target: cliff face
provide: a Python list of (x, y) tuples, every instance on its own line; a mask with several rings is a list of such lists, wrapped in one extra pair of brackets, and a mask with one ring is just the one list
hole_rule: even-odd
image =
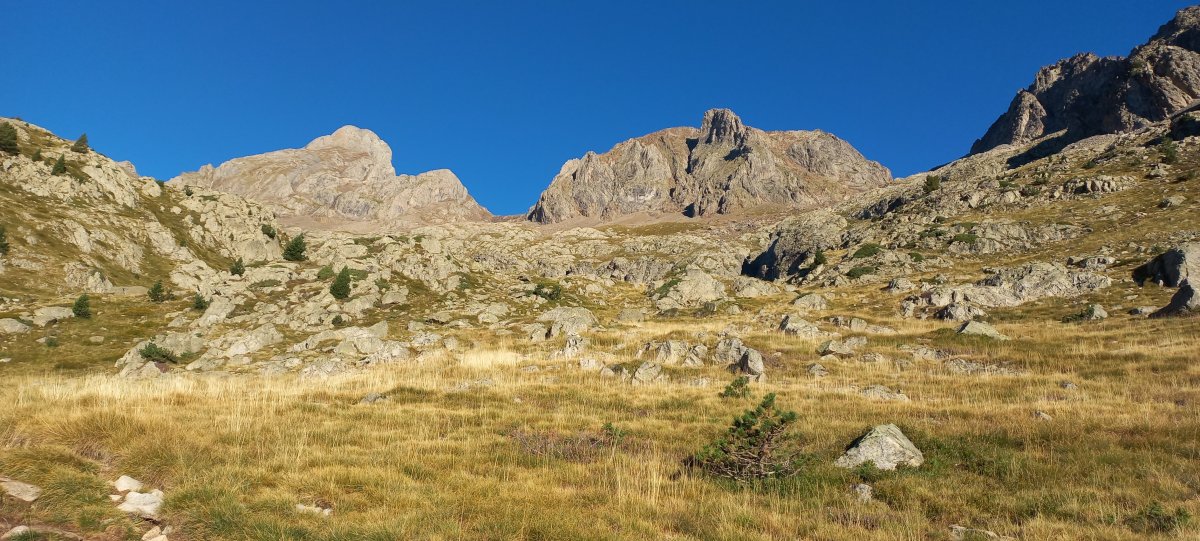
[(195, 172), (182, 174), (169, 182), (214, 189), (237, 194), (275, 207), (282, 219), (301, 220), (313, 225), (355, 222), (374, 224), (378, 227), (489, 219), (491, 215), (472, 198), (456, 176), (450, 170), (437, 170), (415, 175), (397, 175), (391, 163), (392, 153), (390, 147), (371, 131), (346, 125), (330, 135), (317, 138), (301, 149), (289, 149), (231, 160), (217, 167), (206, 166)]
[(1100, 58), (1093, 54), (1080, 54), (1041, 69), (1031, 85), (1017, 94), (1007, 110), (971, 148), (972, 155), (1006, 144), (1026, 144), (1062, 131), (1057, 140), (1062, 146), (1098, 134), (1124, 132), (1159, 122), (1188, 107), (1200, 96), (1200, 7), (1189, 7), (1181, 11), (1146, 43), (1134, 49), (1128, 57)]
[(700, 128), (671, 128), (621, 143), (602, 155), (590, 152), (581, 158), (568, 161), (526, 216), (530, 221), (552, 223), (581, 218), (608, 219), (639, 212), (682, 213), (691, 216), (731, 213), (761, 205), (808, 207), (831, 202), (885, 184), (891, 177), (887, 168), (868, 160), (847, 143), (828, 133), (817, 131), (793, 131), (769, 132), (746, 126), (733, 112), (723, 108), (707, 111)]

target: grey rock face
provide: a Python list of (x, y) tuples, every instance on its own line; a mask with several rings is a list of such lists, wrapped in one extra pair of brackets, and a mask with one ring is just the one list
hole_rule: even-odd
[(593, 313), (585, 308), (577, 307), (557, 307), (542, 314), (536, 319), (541, 322), (548, 322), (550, 325), (545, 337), (554, 337), (560, 335), (581, 334), (597, 324), (597, 319)]
[(852, 443), (841, 457), (834, 462), (837, 467), (852, 468), (864, 463), (871, 462), (880, 470), (894, 470), (899, 466), (919, 467), (924, 461), (923, 455), (902, 432), (895, 424), (878, 425)]
[(1200, 7), (1190, 7), (1182, 10), (1145, 44), (1134, 49), (1128, 57), (1100, 58), (1093, 54), (1081, 54), (1041, 69), (1031, 85), (1018, 93), (1007, 110), (972, 147), (971, 154), (977, 154), (1005, 144), (1022, 145), (1062, 131), (1056, 138), (1057, 148), (1093, 135), (1124, 132), (1164, 120), (1189, 106), (1200, 93), (1200, 39), (1195, 38), (1200, 27)]
[(663, 284), (655, 292), (659, 297), (654, 300), (656, 307), (662, 310), (677, 309), (697, 307), (705, 303), (719, 300), (725, 298), (725, 286), (703, 270), (691, 268), (678, 277), (674, 278)]
[(1200, 313), (1200, 297), (1188, 280), (1185, 280), (1170, 301), (1167, 306), (1150, 315), (1150, 317), (1155, 318), (1184, 315), (1195, 313)]
[(818, 251), (830, 249), (841, 244), (848, 224), (844, 217), (827, 211), (817, 211), (781, 223), (772, 234), (770, 243), (765, 251), (747, 260), (743, 265), (743, 274), (769, 280), (810, 273), (816, 263), (816, 255)]
[(583, 218), (604, 219), (640, 212), (658, 212), (696, 216), (729, 213), (765, 204), (805, 208), (841, 200), (845, 196), (883, 185), (891, 178), (887, 168), (867, 160), (845, 141), (821, 131), (768, 132), (745, 126), (734, 113), (724, 108), (706, 111), (701, 128), (673, 128), (621, 143), (602, 155), (590, 152), (581, 158), (568, 161), (526, 216), (531, 221), (551, 223)]
[(1133, 270), (1133, 278), (1139, 285), (1143, 285), (1147, 281), (1155, 282), (1167, 287), (1177, 287), (1191, 276), (1200, 276), (1200, 243), (1189, 243), (1171, 249), (1155, 257), (1145, 264)]
[(430, 223), (487, 220), (491, 215), (472, 198), (455, 175), (448, 170), (437, 170), (415, 175), (397, 175), (392, 165), (392, 149), (371, 131), (351, 126), (344, 126), (330, 135), (317, 138), (301, 149), (289, 149), (231, 160), (215, 168), (207, 166), (195, 172), (182, 174), (168, 182), (174, 184), (205, 187), (236, 194), (274, 207), (282, 219), (301, 222), (310, 227), (335, 226), (345, 222)]
[(74, 314), (70, 308), (62, 307), (43, 307), (34, 310), (32, 320), (33, 324), (39, 327), (44, 327), (49, 324), (63, 320), (73, 318)]

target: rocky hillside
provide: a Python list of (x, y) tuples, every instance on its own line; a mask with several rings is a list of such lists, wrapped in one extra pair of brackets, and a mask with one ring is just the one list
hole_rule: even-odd
[(391, 148), (371, 131), (345, 125), (330, 135), (319, 137), (301, 149), (290, 149), (234, 159), (215, 167), (206, 166), (195, 172), (182, 174), (168, 182), (175, 184), (208, 188), (239, 195), (271, 206), (285, 223), (317, 228), (363, 231), (409, 227), (432, 223), (488, 220), (492, 215), (472, 198), (456, 176), (450, 170), (437, 170), (414, 175), (397, 175), (393, 167)]
[(236, 196), (205, 189), (171, 190), (151, 178), (139, 176), (129, 162), (118, 163), (90, 149), (72, 150), (72, 143), (21, 120), (0, 119), (16, 129), (21, 154), (0, 154), (0, 227), (4, 228), (7, 241), (6, 254), (0, 254), (0, 294), (22, 297), (41, 294), (116, 293), (138, 292), (160, 280), (184, 288), (194, 287), (199, 277), (217, 268), (225, 269), (239, 257), (248, 263), (279, 258), (280, 252), (275, 215), (271, 210)]
[(846, 142), (822, 131), (765, 131), (746, 126), (732, 111), (716, 108), (705, 113), (701, 128), (671, 128), (618, 144), (605, 154), (587, 153), (584, 157), (567, 162), (526, 216), (531, 222), (552, 223), (581, 219), (601, 221), (635, 213), (655, 213), (694, 216), (725, 214), (765, 205), (804, 208), (835, 202), (885, 184), (891, 178), (887, 168), (868, 160)]
[(1042, 139), (1043, 144), (1030, 149), (1025, 161), (1049, 155), (1076, 141), (1099, 134), (1126, 132), (1165, 120), (1173, 114), (1190, 107), (1200, 94), (1200, 6), (1183, 9), (1145, 44), (1134, 49), (1128, 57), (1101, 58), (1089, 53), (1078, 55), (1041, 69), (1031, 85), (1017, 94), (1008, 109), (971, 148), (972, 155), (1003, 145), (1022, 145)]

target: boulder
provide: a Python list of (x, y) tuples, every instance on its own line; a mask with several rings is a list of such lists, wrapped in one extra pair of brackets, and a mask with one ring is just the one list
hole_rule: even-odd
[(828, 300), (825, 296), (818, 293), (809, 293), (799, 297), (792, 302), (792, 306), (800, 310), (826, 310), (828, 307)]
[(1170, 301), (1167, 306), (1151, 314), (1150, 317), (1157, 318), (1175, 316), (1180, 316), (1189, 314), (1200, 313), (1200, 296), (1191, 284), (1189, 280), (1185, 280), (1180, 284), (1179, 288)]
[(634, 372), (632, 376), (632, 383), (637, 384), (646, 384), (654, 382), (660, 378), (662, 369), (660, 364), (649, 362), (643, 362)]
[(653, 292), (655, 306), (660, 310), (681, 309), (698, 307), (706, 303), (720, 300), (725, 298), (725, 286), (706, 272), (697, 268), (689, 268), (684, 273), (668, 280), (656, 288)]
[(545, 337), (554, 337), (559, 335), (582, 334), (596, 325), (598, 320), (590, 310), (580, 307), (558, 307), (542, 313), (536, 321), (549, 323), (549, 329)]
[(789, 314), (784, 316), (779, 325), (779, 330), (789, 335), (805, 338), (814, 339), (826, 337), (831, 334), (821, 330), (814, 324), (794, 314)]
[(25, 333), (31, 330), (29, 326), (15, 319), (9, 318), (0, 318), (0, 334), (16, 334)]
[(889, 401), (899, 401), (906, 402), (910, 400), (904, 393), (898, 390), (893, 390), (888, 387), (881, 385), (872, 385), (863, 389), (858, 393), (865, 397), (876, 400)]
[(122, 475), (113, 483), (116, 490), (121, 492), (140, 491), (144, 485), (139, 481), (127, 475)]
[(637, 323), (642, 322), (645, 318), (645, 313), (642, 309), (626, 308), (619, 311), (616, 317), (616, 321), (623, 323)]
[(5, 477), (0, 476), (0, 488), (9, 496), (25, 502), (34, 502), (40, 497), (43, 491), (40, 487)]
[(1151, 281), (1167, 287), (1177, 287), (1190, 276), (1200, 276), (1200, 241), (1179, 246), (1168, 250), (1135, 269), (1133, 273), (1134, 280), (1140, 285), (1144, 285), (1146, 281)]
[(744, 345), (740, 339), (735, 337), (728, 337), (718, 342), (714, 354), (716, 361), (726, 363), (731, 371), (746, 374), (751, 380), (760, 381), (765, 377), (765, 366), (761, 353), (754, 349)]
[(1009, 337), (1001, 333), (989, 324), (983, 322), (973, 321), (968, 321), (958, 328), (957, 333), (963, 335), (983, 336), (998, 340), (1009, 340)]
[(895, 470), (898, 466), (919, 467), (924, 461), (923, 455), (895, 424), (886, 424), (875, 427), (851, 443), (842, 456), (835, 461), (833, 465), (844, 468), (853, 468), (870, 461), (877, 468), (883, 470)]
[(74, 317), (73, 311), (69, 308), (65, 307), (42, 307), (34, 310), (32, 320), (33, 324), (39, 327), (44, 327), (49, 324)]
[(149, 520), (158, 520), (158, 514), (163, 502), (164, 496), (163, 492), (157, 489), (147, 493), (135, 491), (131, 491), (126, 494), (123, 502), (118, 506), (118, 510), (135, 515), (141, 518)]
[(859, 341), (844, 340), (846, 341), (833, 339), (825, 342), (818, 346), (817, 351), (818, 355), (832, 355), (840, 357), (850, 357), (854, 355), (855, 345)]

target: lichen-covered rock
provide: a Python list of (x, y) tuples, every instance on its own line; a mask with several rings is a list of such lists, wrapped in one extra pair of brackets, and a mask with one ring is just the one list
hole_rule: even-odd
[(850, 444), (844, 454), (835, 461), (834, 465), (844, 468), (853, 468), (868, 461), (880, 470), (895, 470), (898, 466), (919, 467), (924, 461), (923, 455), (895, 424), (876, 426)]

